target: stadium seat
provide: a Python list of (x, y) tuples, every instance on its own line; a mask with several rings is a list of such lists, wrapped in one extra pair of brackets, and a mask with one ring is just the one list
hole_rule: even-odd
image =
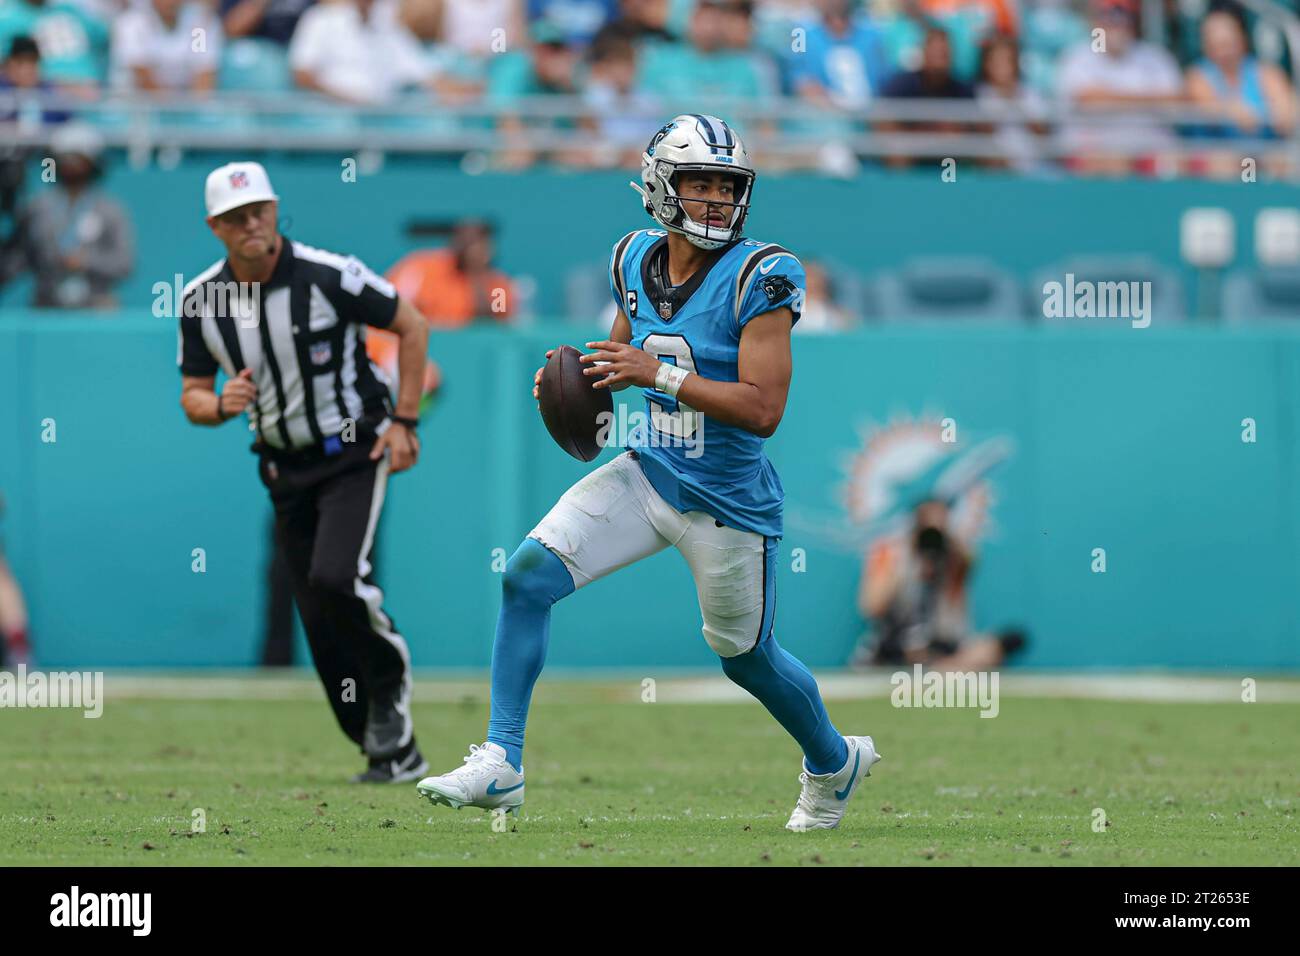
[(240, 38), (228, 42), (223, 55), (218, 80), (219, 88), (229, 91), (252, 91), (283, 92), (294, 88), (286, 51), (278, 44), (269, 40), (250, 38)]
[(927, 320), (1019, 320), (1025, 317), (1018, 285), (1014, 278), (991, 261), (983, 258), (918, 258), (905, 263), (901, 268), (880, 274), (873, 284), (874, 299), (881, 320), (887, 322)]
[(1238, 323), (1257, 321), (1286, 320), (1293, 321), (1300, 317), (1300, 266), (1244, 269), (1231, 273), (1224, 282), (1223, 291), (1222, 314), (1225, 322)]
[(1027, 304), (1030, 315), (1036, 319), (1055, 322), (1079, 321), (1071, 318), (1048, 318), (1043, 317), (1044, 285), (1049, 282), (1063, 282), (1066, 274), (1073, 274), (1075, 282), (1088, 281), (1097, 283), (1130, 282), (1151, 282), (1152, 309), (1151, 319), (1155, 324), (1180, 323), (1188, 318), (1187, 305), (1181, 278), (1177, 271), (1144, 254), (1112, 256), (1081, 256), (1069, 258), (1037, 271), (1027, 291)]

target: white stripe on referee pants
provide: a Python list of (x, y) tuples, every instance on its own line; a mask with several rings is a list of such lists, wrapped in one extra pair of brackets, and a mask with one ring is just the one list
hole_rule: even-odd
[(384, 500), (389, 469), (387, 453), (376, 467), (369, 519), (358, 558), (358, 573), (354, 581), (354, 592), (365, 604), (372, 629), (391, 644), (398, 652), (403, 662), (404, 673), (402, 689), (395, 708), (403, 719), (403, 729), (399, 746), (405, 747), (413, 735), (413, 724), (410, 714), (410, 704), (412, 692), (411, 664), (407, 645), (403, 638), (393, 630), (391, 621), (382, 610), (383, 591), (376, 585), (368, 584), (363, 580), (371, 571), (369, 556), (378, 519)]

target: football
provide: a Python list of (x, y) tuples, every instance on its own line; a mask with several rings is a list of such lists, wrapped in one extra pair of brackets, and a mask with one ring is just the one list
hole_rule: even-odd
[(585, 462), (593, 461), (604, 447), (600, 439), (601, 424), (610, 419), (600, 417), (602, 413), (612, 414), (612, 395), (608, 389), (594, 389), (594, 380), (584, 375), (580, 357), (582, 353), (572, 346), (564, 345), (554, 350), (543, 371), (538, 394), (541, 414), (550, 435), (561, 448), (574, 457)]

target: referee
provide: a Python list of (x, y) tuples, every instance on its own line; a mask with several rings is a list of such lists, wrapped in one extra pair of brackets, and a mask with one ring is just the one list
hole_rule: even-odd
[[(382, 607), (383, 593), (374, 581), (369, 555), (389, 476), (414, 466), (421, 450), (415, 429), (428, 339), (427, 322), (390, 284), (356, 259), (298, 243), (278, 233), (278, 199), (260, 163), (238, 162), (215, 169), (206, 180), (207, 225), (226, 248), (226, 256), (187, 285), (182, 296), (178, 352), (184, 412), (193, 424), (216, 426), (247, 412), (261, 478), (274, 504), (277, 543), (290, 566), (296, 600), (315, 664), (338, 723), (369, 759), (369, 768), (352, 779), (358, 782), (405, 782), (423, 777), (428, 768), (417, 747), (410, 713), (411, 677), (407, 645)], [(366, 325), (387, 329), (399, 335), (399, 393), (394, 410), (385, 374), (368, 361), (364, 338)], [(227, 376), (220, 393), (214, 388), (218, 368)]]

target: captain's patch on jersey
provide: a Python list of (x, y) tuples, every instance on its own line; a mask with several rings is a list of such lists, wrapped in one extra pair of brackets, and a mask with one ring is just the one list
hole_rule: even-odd
[(627, 315), (630, 320), (636, 318), (637, 312), (637, 293), (634, 289), (627, 292)]

